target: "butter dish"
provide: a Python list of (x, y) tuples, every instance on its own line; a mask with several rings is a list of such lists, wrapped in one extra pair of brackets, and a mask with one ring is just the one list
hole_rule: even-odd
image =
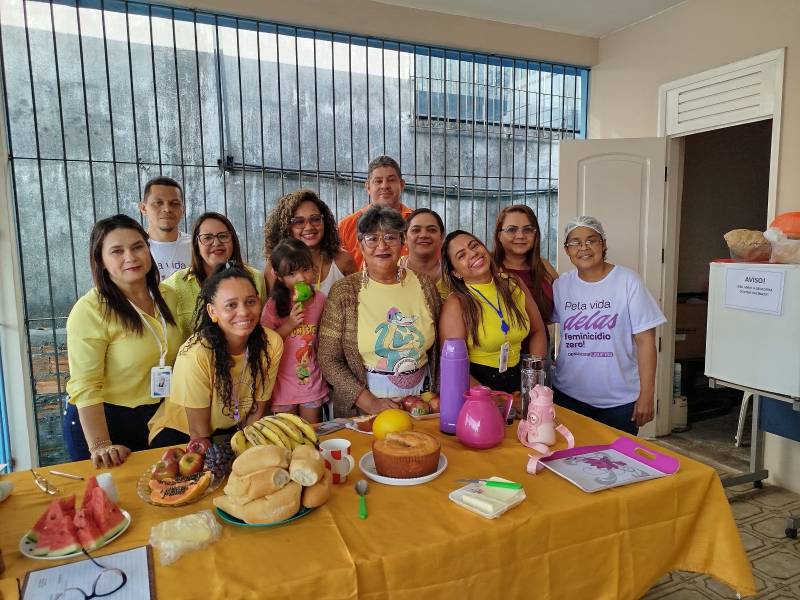
[[(479, 515), (489, 519), (494, 519), (516, 506), (526, 499), (524, 489), (511, 489), (492, 487), (488, 487), (483, 483), (472, 483), (450, 493), (449, 498), (457, 504)], [(508, 482), (508, 480), (498, 477), (492, 477), (487, 480)]]

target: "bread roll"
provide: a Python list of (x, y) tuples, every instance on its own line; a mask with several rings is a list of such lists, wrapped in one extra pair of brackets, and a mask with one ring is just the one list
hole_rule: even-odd
[(290, 477), (294, 481), (304, 486), (313, 486), (321, 479), (325, 471), (324, 462), (317, 452), (317, 458), (293, 458), (289, 468)]
[(272, 494), (285, 486), (290, 480), (289, 473), (284, 469), (277, 467), (269, 467), (243, 476), (231, 473), (224, 489), (225, 494), (235, 498), (241, 505), (252, 500)]
[(272, 467), (288, 468), (289, 464), (289, 460), (291, 456), (291, 451), (287, 449), (272, 445), (264, 445), (262, 446), (255, 446), (246, 450), (238, 457), (234, 460), (232, 468), (233, 473), (243, 476), (253, 472)]
[(321, 459), (321, 455), (315, 446), (304, 444), (296, 447), (292, 452), (292, 460), (299, 459)]
[(329, 498), (331, 494), (332, 482), (332, 474), (330, 470), (325, 469), (322, 479), (313, 486), (303, 487), (302, 498), (302, 505), (307, 508), (315, 508), (324, 504)]
[(300, 507), (301, 492), (302, 487), (294, 482), (290, 482), (275, 493), (265, 497), (257, 499), (242, 505), (233, 501), (231, 497), (224, 495), (213, 498), (214, 505), (231, 515), (249, 524), (266, 524), (278, 522), (286, 519), (297, 513)]

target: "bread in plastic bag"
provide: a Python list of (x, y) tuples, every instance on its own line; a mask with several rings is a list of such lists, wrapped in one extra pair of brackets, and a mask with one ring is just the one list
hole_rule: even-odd
[(770, 242), (771, 250), (770, 262), (781, 264), (800, 264), (800, 239), (792, 239), (788, 237), (780, 230), (776, 228), (768, 228), (763, 236)]
[(222, 528), (209, 509), (203, 511), (164, 521), (152, 527), (149, 542), (158, 552), (161, 565), (169, 565), (186, 553), (204, 548), (216, 541), (220, 536)]
[(766, 240), (762, 232), (744, 229), (736, 229), (728, 232), (723, 236), (728, 246), (731, 258), (755, 262), (762, 261), (766, 261), (770, 259), (771, 251), (770, 243)]

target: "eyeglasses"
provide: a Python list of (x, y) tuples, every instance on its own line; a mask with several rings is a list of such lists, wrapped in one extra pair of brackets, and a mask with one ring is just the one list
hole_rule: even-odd
[(35, 483), (39, 489), (49, 495), (57, 495), (60, 491), (57, 487), (50, 483), (45, 477), (31, 469), (31, 472), (34, 478)]
[(602, 243), (602, 238), (589, 238), (583, 241), (575, 239), (569, 241), (564, 244), (566, 248), (571, 249), (576, 249), (584, 246), (588, 248), (592, 248)]
[(307, 223), (311, 224), (313, 226), (320, 226), (323, 222), (323, 216), (320, 214), (313, 214), (308, 217), (294, 217), (290, 219), (289, 224), (294, 228), (301, 229), (305, 227)]
[(122, 588), (127, 583), (127, 576), (124, 571), (116, 568), (110, 568), (104, 567), (100, 564), (83, 548), (83, 553), (87, 556), (92, 563), (102, 570), (96, 577), (92, 586), (91, 592), (87, 593), (85, 590), (76, 587), (64, 589), (61, 593), (55, 596), (53, 600), (91, 600), (95, 598), (107, 597), (113, 594)]
[(512, 225), (503, 228), (499, 230), (511, 236), (515, 236), (517, 233), (521, 233), (526, 236), (533, 236), (539, 231), (536, 227), (532, 225), (521, 227)]
[(359, 236), (359, 239), (364, 242), (365, 246), (370, 248), (374, 248), (378, 246), (381, 239), (388, 246), (397, 246), (401, 244), (402, 238), (401, 234), (397, 233), (373, 234), (363, 234)]
[(214, 239), (218, 240), (220, 244), (226, 244), (232, 240), (232, 234), (227, 231), (215, 234), (207, 233), (198, 235), (197, 238), (202, 245), (207, 246), (212, 245)]

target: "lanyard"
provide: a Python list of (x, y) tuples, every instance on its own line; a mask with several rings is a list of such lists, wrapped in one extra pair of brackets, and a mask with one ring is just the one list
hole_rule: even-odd
[(160, 357), (159, 362), (160, 367), (165, 367), (165, 361), (168, 350), (167, 325), (164, 317), (159, 310), (151, 291), (150, 295), (153, 300), (154, 308), (160, 319), (164, 341), (163, 344), (161, 339), (145, 315), (134, 303), (129, 301), (141, 318), (144, 324), (153, 336), (158, 344)]
[(239, 399), (240, 393), (244, 378), (244, 375), (247, 369), (248, 365), (249, 349), (245, 351), (244, 362), (240, 374), (239, 381), (236, 387), (236, 391), (235, 398), (232, 398), (234, 402), (234, 420), (238, 426), (240, 420), (239, 405)]
[(499, 292), (496, 291), (497, 297), (497, 307), (481, 292), (473, 286), (469, 286), (471, 290), (478, 294), (497, 314), (500, 319), (502, 333), (503, 333), (506, 337), (510, 328), (504, 317), (501, 305), (499, 298)]

